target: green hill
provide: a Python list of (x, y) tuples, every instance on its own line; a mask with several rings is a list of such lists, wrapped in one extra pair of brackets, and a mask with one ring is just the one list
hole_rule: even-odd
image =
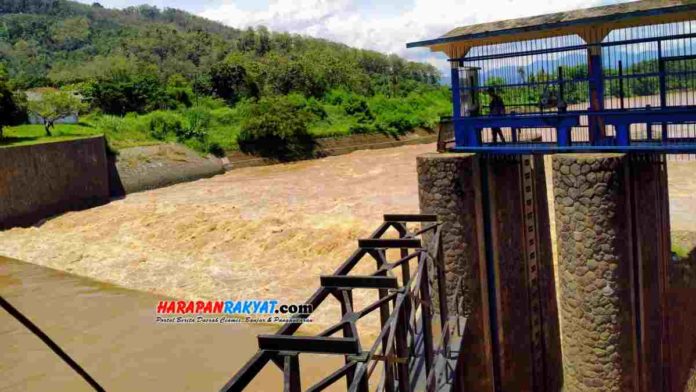
[[(268, 109), (301, 118), (300, 124), (311, 136), (338, 135), (354, 132), (378, 132), (401, 133), (418, 126), (430, 126), (448, 110), (448, 92), (438, 85), (439, 72), (429, 65), (407, 61), (397, 56), (356, 49), (329, 41), (284, 33), (273, 33), (262, 27), (239, 30), (178, 10), (141, 6), (118, 10), (61, 0), (0, 0), (0, 67), (5, 69), (6, 83), (17, 91), (49, 86), (78, 92), (90, 104), (90, 114), (83, 118), (84, 125), (105, 133), (119, 145), (137, 144), (157, 140), (177, 140), (201, 149), (236, 148), (239, 135), (251, 114), (264, 116)], [(254, 138), (265, 132), (278, 136), (298, 129), (259, 130), (257, 122), (248, 125), (247, 136)]]

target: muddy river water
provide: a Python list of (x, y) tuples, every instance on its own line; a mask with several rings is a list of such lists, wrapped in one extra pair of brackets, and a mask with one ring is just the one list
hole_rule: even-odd
[[(96, 208), (63, 214), (31, 227), (0, 231), (0, 254), (32, 263), (0, 261), (0, 293), (42, 328), (109, 390), (218, 390), (256, 350), (254, 335), (269, 331), (257, 325), (164, 325), (155, 323), (155, 305), (165, 295), (181, 299), (280, 298), (288, 302), (303, 302), (317, 287), (320, 275), (330, 273), (355, 249), (356, 239), (369, 233), (381, 222), (383, 213), (412, 213), (418, 211), (416, 155), (435, 150), (434, 144), (365, 151), (297, 163), (235, 170), (212, 178), (139, 193)], [(37, 339), (6, 314), (0, 311), (0, 391), (48, 389), (70, 391), (88, 390), (84, 382)], [(696, 161), (669, 161), (669, 184), (672, 230), (696, 231)], [(303, 363), (303, 374), (313, 378), (332, 366), (330, 359), (309, 357)], [(250, 391), (278, 390), (274, 383), (283, 375), (276, 369), (270, 369)], [(320, 325), (336, 319), (318, 316)], [(94, 281), (109, 282), (138, 292)]]
[[(0, 257), (0, 295), (36, 324), (108, 391), (217, 391), (256, 352), (256, 334), (272, 333), (274, 329), (265, 326), (237, 324), (231, 325), (207, 324), (175, 325), (155, 323), (155, 306), (163, 297), (120, 288), (44, 267)], [(35, 336), (4, 311), (0, 310), (0, 391), (91, 391), (90, 387)], [(301, 359), (303, 375), (315, 380), (330, 372), (332, 366), (340, 364), (334, 358), (316, 356)], [(249, 391), (280, 391), (281, 372), (271, 364)]]

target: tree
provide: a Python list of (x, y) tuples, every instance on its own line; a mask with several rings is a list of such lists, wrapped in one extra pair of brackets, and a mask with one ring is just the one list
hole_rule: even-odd
[(71, 50), (75, 49), (89, 38), (90, 28), (88, 19), (84, 17), (78, 17), (62, 20), (50, 27), (51, 39), (55, 44), (64, 49)]
[(268, 30), (265, 26), (260, 26), (258, 29), (258, 44), (256, 48), (257, 54), (263, 56), (271, 50), (271, 41), (270, 34)]
[(252, 154), (284, 160), (302, 159), (313, 156), (315, 143), (307, 129), (310, 114), (294, 102), (288, 97), (261, 98), (250, 110), (250, 115), (243, 122), (241, 131), (237, 140), (241, 151)]
[(0, 139), (3, 138), (3, 126), (20, 124), (26, 120), (26, 113), (23, 106), (21, 98), (11, 90), (3, 67), (0, 64)]
[(97, 80), (93, 85), (88, 93), (92, 101), (93, 106), (100, 108), (103, 112), (110, 114), (121, 115), (131, 112), (143, 113), (159, 109), (169, 108), (175, 106), (156, 76), (145, 74), (132, 74), (119, 72)]
[(210, 81), (213, 92), (219, 97), (231, 103), (235, 103), (243, 96), (249, 94), (249, 81), (247, 77), (246, 69), (240, 64), (236, 64), (226, 61), (213, 66), (210, 72)]
[(241, 35), (237, 44), (239, 50), (244, 51), (251, 51), (255, 50), (256, 46), (256, 33), (252, 27), (248, 27)]
[(86, 104), (83, 103), (81, 98), (71, 92), (58, 90), (44, 93), (39, 99), (29, 101), (28, 106), (28, 110), (42, 120), (47, 136), (51, 136), (50, 128), (54, 128), (55, 121), (70, 115), (74, 115), (86, 109)]

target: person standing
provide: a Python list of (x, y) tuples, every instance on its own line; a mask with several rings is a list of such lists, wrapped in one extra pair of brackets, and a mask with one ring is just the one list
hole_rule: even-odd
[[(488, 87), (487, 92), (490, 98), (489, 111), (489, 115), (494, 116), (505, 115), (505, 105), (503, 99), (498, 95), (493, 87)], [(492, 128), (493, 137), (493, 141), (495, 144), (498, 140), (499, 135), (501, 142), (505, 142), (501, 129), (497, 127)]]

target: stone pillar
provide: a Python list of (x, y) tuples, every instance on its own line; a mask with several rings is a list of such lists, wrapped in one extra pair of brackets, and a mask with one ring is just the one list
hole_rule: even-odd
[(489, 159), (470, 154), (430, 154), (418, 157), (419, 193), (422, 213), (437, 214), (443, 225), (442, 230), (449, 307), (453, 308), (456, 283), (464, 278), (464, 310), (468, 318), (464, 347), (464, 390), (492, 391), (496, 383), (502, 391), (558, 392), (561, 384), (560, 349), (553, 268), (543, 164), (543, 159), (513, 157), (496, 159)]
[(632, 391), (634, 386), (633, 372), (634, 360), (630, 257), (630, 228), (628, 220), (625, 155), (586, 156), (582, 155), (558, 155), (553, 158), (553, 178), (559, 263), (561, 322), (565, 392)]
[(553, 158), (553, 177), (561, 293), (560, 298), (565, 390), (569, 392), (666, 390), (663, 367), (668, 361), (664, 341), (666, 334), (663, 306), (666, 277), (666, 267), (669, 257), (669, 223), (667, 203), (666, 174), (658, 161), (648, 158), (631, 161), (628, 156), (621, 154), (585, 155), (558, 155)]
[(460, 278), (464, 279), (463, 286), (464, 309), (467, 321), (463, 345), (466, 349), (460, 362), (465, 365), (463, 371), (463, 382), (465, 390), (488, 392), (493, 390), (492, 352), (489, 319), (487, 278), (484, 248), (479, 159), (475, 154), (459, 154), (446, 153), (421, 155), (417, 159), (420, 207), (422, 213), (437, 214), (443, 224), (442, 238), (449, 309), (457, 309), (454, 299), (456, 286)]

